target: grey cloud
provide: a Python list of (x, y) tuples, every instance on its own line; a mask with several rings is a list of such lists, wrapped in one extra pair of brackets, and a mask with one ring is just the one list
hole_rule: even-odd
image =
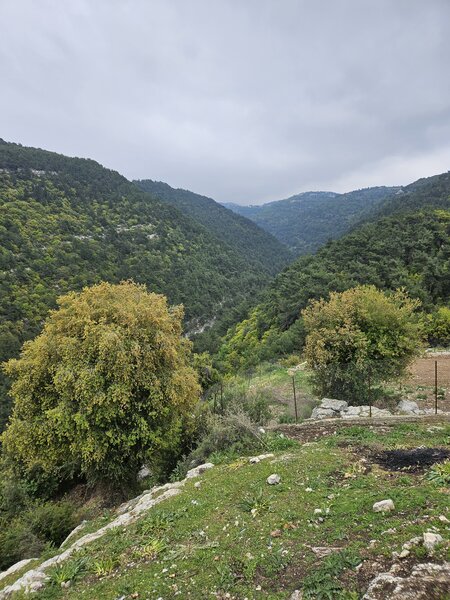
[(450, 153), (450, 79), (448, 75), (450, 4), (447, 0), (314, 0), (217, 0), (74, 0), (66, 2), (59, 0), (1, 0), (0, 9), (2, 32), (0, 39), (0, 135), (6, 139), (74, 155), (91, 157), (131, 178), (154, 178), (226, 201), (258, 203), (310, 189), (332, 189), (337, 191), (377, 184), (400, 184), (447, 169)]

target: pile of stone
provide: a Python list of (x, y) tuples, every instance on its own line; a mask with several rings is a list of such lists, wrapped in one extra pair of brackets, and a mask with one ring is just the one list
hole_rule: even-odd
[[(364, 418), (370, 416), (370, 405), (354, 406), (349, 406), (347, 402), (342, 400), (323, 398), (319, 406), (314, 408), (311, 415), (311, 419), (320, 419), (341, 418), (346, 419), (359, 417)], [(420, 409), (416, 402), (408, 400), (401, 400), (398, 404), (394, 413), (386, 409), (381, 409), (372, 405), (371, 412), (372, 417), (386, 417), (394, 415), (419, 415), (434, 414), (434, 409)], [(437, 410), (439, 414), (443, 414), (441, 410)]]
[[(311, 419), (347, 418), (364, 417), (370, 417), (370, 408), (368, 405), (358, 406), (349, 406), (347, 402), (342, 400), (323, 398), (319, 406), (313, 409)], [(377, 417), (391, 416), (392, 414), (389, 410), (381, 409), (372, 406), (372, 416)]]

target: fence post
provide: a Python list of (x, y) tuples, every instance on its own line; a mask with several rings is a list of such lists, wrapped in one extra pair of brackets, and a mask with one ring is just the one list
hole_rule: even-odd
[(435, 414), (437, 414), (438, 410), (438, 362), (439, 361), (435, 360), (435, 391), (434, 389), (435, 395)]
[(224, 412), (223, 395), (223, 383), (221, 380), (220, 387), (220, 397), (221, 407), (222, 415)]
[(369, 365), (368, 374), (368, 390), (369, 410), (369, 416), (371, 419), (372, 415), (372, 403), (371, 384), (371, 368)]
[(297, 403), (296, 392), (295, 381), (295, 377), (293, 374), (292, 379), (293, 391), (294, 399), (295, 417), (295, 422), (298, 423), (298, 416)]

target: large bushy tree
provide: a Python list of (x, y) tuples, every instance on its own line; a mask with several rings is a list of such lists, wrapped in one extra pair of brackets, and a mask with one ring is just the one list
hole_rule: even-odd
[(199, 388), (196, 373), (189, 363), (190, 343), (182, 337), (182, 307), (168, 308), (165, 296), (147, 292), (145, 286), (124, 282), (116, 285), (104, 283), (85, 289), (80, 293), (69, 293), (58, 300), (59, 308), (51, 312), (42, 332), (37, 338), (24, 344), (20, 358), (6, 362), (5, 370), (13, 381), (11, 393), (14, 399), (14, 410), (8, 427), (3, 436), (4, 452), (28, 474), (37, 472), (62, 478), (68, 474), (82, 474), (89, 482), (119, 485), (134, 479), (141, 465), (162, 451), (172, 452), (180, 438), (199, 396)]
[(369, 386), (401, 376), (411, 361), (421, 350), (421, 327), (416, 311), (420, 301), (410, 299), (402, 289), (387, 295), (373, 286), (359, 286), (340, 293), (331, 293), (328, 301), (324, 299), (313, 301), (302, 313), (307, 333), (305, 352), (308, 361), (313, 370), (313, 380), (318, 394), (348, 400), (355, 404), (368, 402)]

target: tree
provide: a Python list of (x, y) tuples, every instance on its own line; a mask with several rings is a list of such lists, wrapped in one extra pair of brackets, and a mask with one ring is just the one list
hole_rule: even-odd
[(28, 475), (36, 472), (61, 479), (68, 475), (83, 475), (89, 483), (119, 486), (134, 480), (141, 465), (163, 451), (172, 452), (183, 433), (184, 422), (188, 420), (199, 397), (199, 387), (194, 369), (189, 365), (190, 342), (181, 337), (183, 311), (181, 307), (168, 308), (165, 296), (147, 292), (145, 286), (127, 282), (117, 284), (101, 283), (77, 293), (73, 292), (58, 299), (59, 309), (51, 312), (40, 335), (24, 345), (19, 359), (13, 359), (6, 363), (5, 371), (13, 380), (11, 392), (15, 402), (11, 422), (2, 437), (5, 454)]
[(401, 376), (412, 359), (420, 352), (422, 339), (421, 327), (416, 311), (420, 301), (410, 299), (402, 289), (390, 294), (385, 293), (372, 286), (359, 286), (340, 293), (331, 293), (328, 301), (322, 299), (311, 303), (302, 313), (307, 333), (305, 351), (306, 357), (313, 370), (313, 381), (318, 394), (331, 396), (361, 404), (367, 402), (369, 393), (369, 385), (377, 385), (385, 381)]

